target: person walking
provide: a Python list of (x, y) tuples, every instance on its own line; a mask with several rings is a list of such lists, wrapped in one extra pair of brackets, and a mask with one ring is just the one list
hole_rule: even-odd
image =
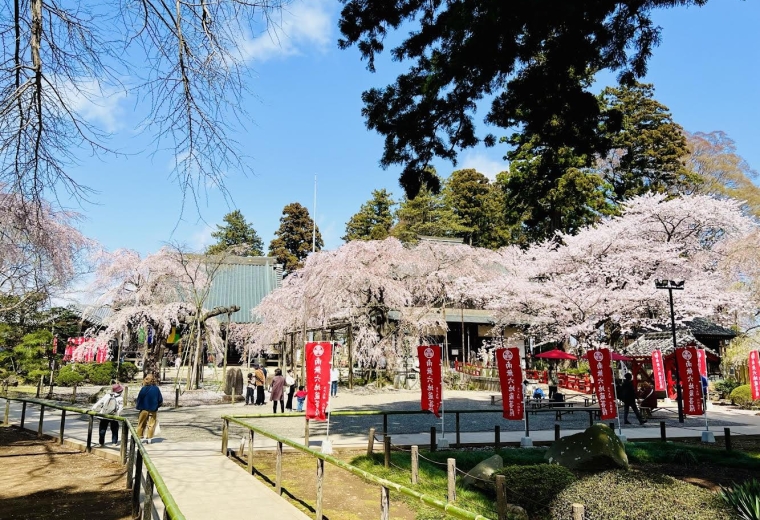
[(635, 389), (632, 382), (632, 373), (626, 373), (624, 381), (621, 386), (621, 394), (619, 397), (624, 404), (624, 424), (631, 424), (628, 420), (629, 409), (632, 408), (638, 421), (642, 425), (647, 422), (641, 415), (636, 402), (636, 396)]
[(247, 379), (246, 392), (246, 398), (245, 405), (253, 405), (255, 400), (255, 382), (253, 373), (248, 373)]
[(330, 378), (331, 387), (330, 394), (331, 397), (337, 397), (338, 388), (338, 384), (340, 376), (338, 368), (334, 366), (331, 361)]
[[(120, 384), (116, 383), (111, 386), (111, 391), (107, 393), (96, 402), (92, 408), (93, 411), (107, 415), (121, 415), (123, 408), (123, 388)], [(99, 446), (104, 448), (106, 431), (110, 428), (112, 435), (112, 445), (117, 445), (119, 437), (119, 421), (109, 419), (101, 418), (99, 424)]]
[(293, 397), (295, 392), (296, 386), (296, 381), (294, 377), (291, 369), (288, 369), (285, 378), (285, 382), (287, 389), (287, 400), (285, 405), (285, 409), (291, 413), (293, 406)]
[(256, 393), (256, 398), (255, 405), (264, 405), (265, 401), (264, 386), (265, 388), (266, 377), (260, 365), (256, 364), (254, 373)]
[(278, 368), (275, 370), (275, 374), (270, 387), (270, 400), (273, 404), (273, 413), (276, 413), (277, 407), (278, 401), (280, 404), (281, 413), (284, 413), (284, 389), (286, 380), (282, 375), (282, 370)]
[(295, 395), (297, 400), (297, 412), (302, 412), (305, 400), (306, 400), (307, 394), (303, 385), (301, 385)]
[(138, 394), (136, 401), (136, 409), (141, 412), (138, 417), (137, 435), (146, 441), (149, 445), (152, 441), (157, 423), (157, 413), (158, 409), (163, 403), (163, 397), (153, 374), (148, 374), (143, 381), (143, 386)]

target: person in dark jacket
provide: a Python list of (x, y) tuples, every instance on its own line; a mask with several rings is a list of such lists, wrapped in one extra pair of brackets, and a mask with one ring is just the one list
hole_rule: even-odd
[(277, 368), (275, 371), (275, 375), (271, 384), (271, 389), (270, 400), (273, 404), (273, 413), (276, 413), (278, 401), (280, 404), (281, 413), (284, 413), (284, 395), (285, 379), (282, 375), (281, 369)]
[[(157, 410), (163, 403), (163, 398), (160, 390), (156, 384), (155, 378), (151, 373), (143, 380), (143, 386), (138, 394), (136, 401), (136, 409), (140, 411), (138, 418), (137, 434), (145, 441), (150, 444), (154, 435), (157, 422)], [(145, 436), (146, 425), (147, 427), (147, 436)]]
[(634, 386), (632, 382), (632, 373), (626, 373), (624, 377), (625, 379), (621, 386), (621, 389), (619, 397), (624, 404), (624, 424), (631, 424), (628, 420), (629, 409), (632, 408), (640, 424), (648, 422), (642, 418), (636, 402), (636, 395)]

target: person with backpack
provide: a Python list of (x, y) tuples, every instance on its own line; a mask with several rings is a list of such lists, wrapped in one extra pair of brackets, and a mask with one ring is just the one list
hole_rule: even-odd
[[(143, 386), (138, 394), (136, 401), (136, 409), (140, 411), (138, 418), (137, 435), (149, 444), (152, 442), (157, 422), (157, 410), (163, 403), (162, 393), (157, 385), (156, 380), (153, 374), (148, 374), (144, 379)], [(147, 426), (147, 436), (145, 435)]]
[[(121, 415), (123, 407), (123, 388), (120, 384), (116, 383), (111, 386), (111, 391), (107, 393), (102, 397), (93, 405), (92, 410), (99, 414), (110, 415)], [(112, 445), (117, 445), (119, 438), (119, 421), (103, 418), (101, 418), (99, 425), (99, 447), (105, 447), (105, 438), (106, 432), (110, 426), (112, 437)]]

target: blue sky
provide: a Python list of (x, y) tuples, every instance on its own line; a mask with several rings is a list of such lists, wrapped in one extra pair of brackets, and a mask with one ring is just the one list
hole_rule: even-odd
[[(382, 151), (382, 137), (366, 129), (361, 114), (361, 92), (369, 87), (387, 85), (403, 68), (383, 58), (375, 74), (368, 73), (356, 50), (340, 51), (337, 47), (338, 0), (297, 0), (283, 16), (279, 46), (264, 36), (249, 48), (253, 73), (249, 86), (254, 94), (243, 102), (252, 119), (236, 136), (251, 157), (252, 176), (230, 175), (226, 183), (234, 199), (228, 203), (218, 191), (210, 190), (199, 206), (200, 214), (191, 203), (180, 220), (182, 193), (170, 177), (171, 156), (163, 153), (100, 159), (85, 158), (73, 171), (77, 179), (98, 192), (78, 210), (83, 214), (82, 231), (109, 249), (125, 247), (147, 254), (171, 240), (197, 250), (212, 242), (210, 233), (230, 209), (240, 209), (268, 246), (285, 205), (297, 201), (313, 210), (314, 174), (318, 176), (317, 221), (328, 248), (339, 247), (347, 219), (369, 198), (373, 189), (386, 188), (399, 198), (398, 169), (381, 170), (377, 164)], [(690, 131), (723, 130), (736, 141), (739, 153), (755, 168), (760, 170), (760, 103), (757, 92), (760, 81), (760, 1), (713, 0), (701, 8), (680, 8), (656, 12), (654, 21), (663, 27), (663, 42), (652, 57), (646, 81), (655, 83), (656, 98), (671, 109), (677, 122)], [(87, 108), (87, 115), (114, 132), (113, 142), (137, 150), (144, 138), (134, 136), (135, 100), (115, 94), (100, 106)], [(490, 149), (480, 148), (462, 153), (458, 167), (474, 167), (491, 177), (504, 168), (502, 148)], [(454, 168), (442, 161), (435, 166), (445, 176)], [(599, 79), (598, 90), (615, 80), (611, 75)]]

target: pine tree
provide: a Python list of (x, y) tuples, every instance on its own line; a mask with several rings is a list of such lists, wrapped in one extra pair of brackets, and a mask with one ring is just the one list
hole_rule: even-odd
[(392, 208), (395, 204), (387, 190), (373, 190), (371, 199), (362, 205), (358, 213), (354, 214), (346, 224), (346, 234), (341, 239), (347, 242), (354, 240), (383, 240), (389, 236), (394, 223)]
[(218, 242), (208, 247), (206, 254), (211, 255), (223, 253), (233, 246), (239, 246), (240, 251), (236, 250), (236, 254), (243, 256), (263, 256), (263, 242), (251, 224), (246, 221), (240, 210), (236, 210), (229, 213), (222, 218), (226, 225), (217, 225), (217, 230), (211, 234)]
[[(278, 262), (282, 264), (285, 272), (292, 272), (302, 266), (302, 262), (312, 250), (314, 223), (307, 209), (299, 203), (295, 202), (284, 207), (278, 230), (275, 232), (276, 238), (271, 241), (269, 248), (269, 255), (277, 258)], [(316, 252), (323, 248), (323, 239), (317, 226), (315, 246)]]
[(483, 237), (487, 230), (493, 226), (489, 213), (488, 198), (492, 188), (487, 177), (473, 169), (454, 170), (447, 180), (443, 192), (445, 204), (460, 218), (461, 224), (469, 229), (464, 238), (465, 242), (472, 246), (483, 246)]
[(463, 225), (461, 219), (445, 202), (442, 194), (434, 194), (428, 187), (422, 187), (415, 198), (411, 199), (405, 196), (396, 213), (397, 223), (391, 231), (391, 235), (406, 243), (416, 243), (419, 236), (454, 237), (464, 237), (471, 229)]
[(675, 123), (668, 108), (654, 99), (654, 87), (650, 84), (637, 83), (629, 87), (607, 87), (600, 95), (600, 103), (607, 112), (618, 111), (622, 116), (622, 129), (606, 133), (612, 147), (602, 170), (605, 180), (612, 185), (612, 196), (617, 203), (631, 197), (649, 192), (662, 193), (673, 193), (680, 192), (698, 183), (698, 179), (685, 167), (683, 158), (688, 152), (685, 135), (681, 126)]

